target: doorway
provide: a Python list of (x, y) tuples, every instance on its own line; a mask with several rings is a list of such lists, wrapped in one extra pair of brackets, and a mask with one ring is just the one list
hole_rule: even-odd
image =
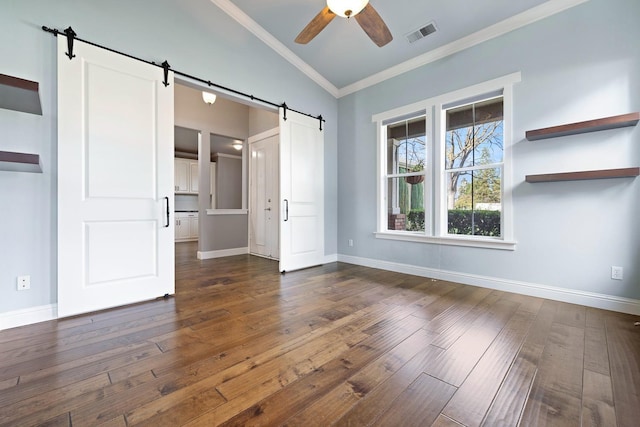
[(249, 205), (250, 211), (249, 241), (251, 254), (272, 259), (280, 259), (279, 198), (279, 129), (275, 128), (271, 130), (249, 138), (250, 160), (250, 172), (249, 187), (250, 201)]

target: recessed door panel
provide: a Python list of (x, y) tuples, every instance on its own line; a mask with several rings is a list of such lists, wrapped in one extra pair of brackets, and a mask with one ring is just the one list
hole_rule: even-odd
[(150, 278), (158, 275), (157, 264), (157, 237), (158, 227), (155, 221), (121, 221), (116, 222), (94, 222), (85, 224), (85, 252), (86, 286), (103, 285), (118, 281), (135, 279)]
[[(86, 112), (83, 116), (85, 162), (85, 174), (87, 178), (87, 198), (103, 197), (120, 198), (154, 198), (156, 193), (155, 168), (157, 148), (157, 140), (155, 136), (157, 115), (155, 94), (156, 82), (87, 62), (85, 69), (85, 87), (83, 93)], [(104, 100), (118, 99), (116, 106)], [(135, 126), (125, 125), (134, 122)]]

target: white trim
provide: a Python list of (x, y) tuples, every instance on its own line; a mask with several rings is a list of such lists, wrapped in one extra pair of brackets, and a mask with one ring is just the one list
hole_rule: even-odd
[(248, 213), (248, 209), (207, 209), (206, 211), (207, 215), (247, 215)]
[(211, 251), (197, 251), (197, 258), (201, 260), (217, 258), (239, 255), (249, 254), (249, 247), (243, 247), (241, 248), (235, 248), (219, 250)]
[(213, 3), (271, 48), (315, 82), (337, 99), (339, 91), (337, 87), (330, 82), (318, 72), (294, 53), (235, 5), (230, 0), (209, 0)]
[(0, 330), (1, 330), (32, 324), (57, 319), (57, 304), (49, 304), (40, 306), (0, 313)]
[(550, 0), (540, 5), (534, 7), (474, 33), (406, 61), (339, 89), (338, 98), (351, 94), (428, 64), (505, 34), (583, 3), (589, 0)]
[(249, 137), (248, 139), (248, 143), (251, 144), (255, 142), (257, 142), (279, 134), (280, 128), (276, 127), (271, 129)]
[(512, 153), (515, 142), (513, 136), (514, 122), (513, 107), (514, 103), (513, 98), (513, 85), (505, 85), (503, 89), (503, 152), (502, 187), (502, 210), (501, 233), (502, 238), (506, 240), (514, 240), (514, 224), (513, 199), (512, 194), (515, 186), (513, 178), (513, 158)]
[(337, 253), (335, 254), (325, 255), (324, 260), (324, 264), (328, 264), (330, 263), (337, 262), (338, 260), (339, 255)]
[(215, 156), (219, 157), (235, 159), (241, 159), (244, 157), (237, 155), (233, 155), (222, 153), (216, 153)]
[(640, 300), (584, 291), (532, 283), (444, 270), (358, 257), (339, 254), (337, 259), (341, 262), (379, 269), (455, 282), (464, 284), (542, 298), (587, 306), (606, 310), (610, 310), (635, 315), (640, 315)]
[(516, 242), (499, 239), (483, 237), (474, 238), (470, 236), (457, 236), (453, 235), (439, 236), (430, 236), (422, 234), (418, 234), (409, 232), (401, 232), (385, 231), (374, 233), (375, 237), (382, 239), (404, 241), (437, 244), (453, 246), (475, 247), (480, 248), (507, 250), (515, 250)]

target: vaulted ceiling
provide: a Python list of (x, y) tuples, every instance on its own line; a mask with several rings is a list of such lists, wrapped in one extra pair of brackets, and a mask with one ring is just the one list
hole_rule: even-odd
[[(383, 47), (376, 46), (353, 18), (348, 19), (337, 17), (308, 44), (298, 44), (293, 41), (300, 32), (326, 5), (326, 0), (210, 0), (251, 31), (336, 96), (347, 94), (423, 64), (428, 63), (564, 10), (588, 0), (445, 0), (369, 0), (371, 4), (383, 19), (393, 35), (393, 40)], [(406, 35), (432, 22), (438, 31), (412, 43), (408, 41)]]

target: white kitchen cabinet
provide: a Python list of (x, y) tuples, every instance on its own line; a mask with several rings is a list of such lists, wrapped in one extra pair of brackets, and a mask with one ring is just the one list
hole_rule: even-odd
[(176, 193), (187, 194), (198, 194), (198, 181), (199, 177), (198, 166), (198, 161), (194, 160), (179, 158), (174, 158), (174, 184)]
[(198, 217), (196, 213), (195, 217), (189, 217), (189, 238), (198, 240), (199, 231), (198, 228)]
[(189, 241), (198, 240), (198, 212), (175, 212), (175, 241)]
[(190, 186), (189, 184), (190, 190), (188, 190), (192, 193), (198, 193), (199, 183), (199, 177), (198, 164), (197, 160), (195, 161), (191, 161), (189, 162), (190, 172)]
[(190, 171), (189, 160), (178, 158), (174, 158), (174, 189), (176, 193), (185, 193), (189, 192), (190, 175)]

